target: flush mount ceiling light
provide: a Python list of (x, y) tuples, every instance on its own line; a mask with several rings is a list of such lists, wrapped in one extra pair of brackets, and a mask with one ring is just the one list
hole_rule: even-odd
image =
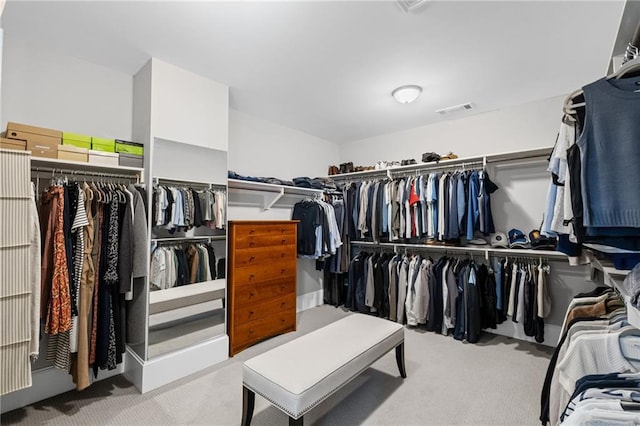
[(406, 104), (410, 103), (416, 100), (420, 94), (422, 90), (421, 86), (413, 85), (406, 85), (397, 88), (391, 92), (392, 95), (399, 103)]

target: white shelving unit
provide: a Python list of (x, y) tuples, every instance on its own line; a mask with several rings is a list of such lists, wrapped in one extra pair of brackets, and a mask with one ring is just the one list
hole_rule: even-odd
[(324, 190), (315, 189), (292, 186), (271, 184), (234, 179), (228, 179), (228, 189), (229, 193), (251, 193), (260, 195), (262, 198), (262, 206), (265, 210), (269, 210), (284, 197), (304, 198), (322, 194)]
[(358, 241), (352, 241), (351, 245), (366, 247), (378, 247), (391, 249), (396, 253), (404, 249), (411, 250), (419, 250), (437, 252), (443, 252), (463, 254), (473, 254), (482, 255), (488, 260), (492, 254), (494, 255), (518, 257), (518, 256), (527, 257), (538, 257), (546, 259), (554, 259), (563, 260), (568, 258), (564, 253), (555, 251), (526, 249), (509, 249), (485, 247), (453, 246), (431, 245), (427, 244), (393, 243)]
[(149, 314), (151, 315), (192, 305), (209, 301), (225, 298), (226, 279), (219, 279), (159, 290), (151, 291), (149, 295)]
[(623, 284), (624, 278), (632, 271), (628, 270), (620, 270), (615, 268), (611, 262), (594, 257), (591, 263), (591, 268), (598, 270), (602, 273), (604, 282), (608, 286), (614, 288), (620, 295), (624, 301), (626, 306), (628, 322), (636, 328), (640, 328), (640, 310), (631, 303), (632, 296)]
[(42, 169), (43, 172), (46, 169), (52, 169), (59, 170), (62, 172), (74, 172), (90, 171), (96, 173), (120, 174), (133, 175), (138, 175), (142, 179), (144, 169), (140, 168), (123, 166), (112, 166), (96, 164), (85, 162), (81, 162), (46, 158), (42, 157), (37, 157), (31, 156), (31, 165), (34, 170)]

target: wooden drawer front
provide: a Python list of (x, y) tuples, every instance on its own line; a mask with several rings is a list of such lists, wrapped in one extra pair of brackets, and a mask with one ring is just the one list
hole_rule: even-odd
[(234, 323), (236, 326), (271, 315), (287, 311), (296, 309), (296, 294), (290, 294), (290, 295), (271, 300), (253, 305), (249, 305), (235, 310), (234, 317)]
[(270, 234), (261, 235), (236, 237), (234, 244), (235, 244), (236, 249), (240, 249), (264, 247), (278, 247), (290, 245), (295, 245), (297, 241), (296, 233), (285, 233), (287, 234), (269, 235)]
[(236, 250), (233, 254), (235, 268), (261, 264), (266, 264), (289, 261), (296, 258), (296, 247), (292, 245), (279, 247), (270, 247), (251, 249), (242, 249)]
[(267, 264), (257, 265), (251, 265), (244, 267), (234, 269), (232, 273), (232, 281), (234, 286), (241, 286), (284, 278), (291, 277), (296, 277), (296, 260), (276, 261)]
[(237, 326), (235, 330), (233, 346), (237, 347), (272, 336), (283, 330), (295, 328), (296, 318), (296, 314), (295, 310), (291, 310), (272, 315)]
[(273, 236), (278, 235), (296, 235), (296, 224), (283, 223), (281, 224), (242, 224), (233, 226), (234, 240), (260, 235), (269, 235)]
[(246, 306), (253, 307), (260, 303), (264, 300), (286, 295), (292, 293), (295, 297), (296, 278), (290, 278), (283, 280), (279, 280), (266, 283), (236, 287), (232, 289), (233, 293), (233, 303), (238, 308)]

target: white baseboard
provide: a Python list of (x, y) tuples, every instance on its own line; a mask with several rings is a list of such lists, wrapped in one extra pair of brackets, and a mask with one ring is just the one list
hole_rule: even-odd
[(297, 312), (299, 312), (319, 306), (324, 305), (323, 298), (323, 290), (322, 289), (297, 296)]
[[(73, 383), (71, 375), (67, 372), (54, 367), (46, 367), (32, 372), (32, 386), (3, 396), (1, 398), (1, 412), (5, 413), (34, 403), (60, 394), (75, 389), (76, 385)], [(121, 374), (125, 371), (126, 359), (126, 355), (122, 363), (118, 365), (116, 369), (112, 370), (99, 370), (97, 381), (103, 380), (110, 377)]]
[(226, 334), (197, 345), (154, 358), (145, 362), (132, 352), (128, 350), (127, 355), (128, 368), (125, 377), (133, 383), (142, 394), (199, 371), (228, 359), (229, 348), (228, 337)]
[[(534, 338), (525, 335), (522, 324), (512, 322), (509, 318), (508, 320), (498, 325), (497, 329), (484, 329), (484, 331), (494, 334), (500, 335), (534, 343), (537, 343)], [(555, 325), (545, 324), (544, 336), (544, 340), (541, 344), (546, 346), (555, 347), (559, 340), (562, 333), (562, 327)]]

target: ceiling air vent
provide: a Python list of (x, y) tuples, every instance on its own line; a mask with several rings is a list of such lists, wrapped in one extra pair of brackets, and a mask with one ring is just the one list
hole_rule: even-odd
[(404, 10), (404, 11), (408, 13), (411, 10), (416, 8), (422, 4), (428, 1), (429, 0), (397, 0), (398, 2)]
[(444, 116), (449, 115), (456, 113), (471, 111), (474, 107), (474, 106), (471, 102), (444, 108), (434, 111), (437, 113)]

